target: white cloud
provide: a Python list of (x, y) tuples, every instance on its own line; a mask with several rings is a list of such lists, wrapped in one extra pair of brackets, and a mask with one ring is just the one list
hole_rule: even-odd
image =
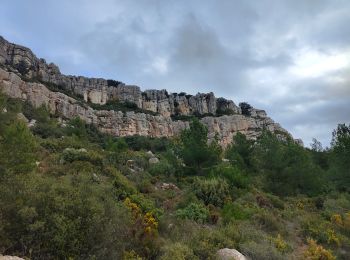
[(349, 66), (350, 62), (350, 53), (348, 52), (326, 53), (311, 49), (301, 49), (294, 57), (294, 65), (288, 70), (294, 75), (300, 77), (311, 77), (315, 78), (340, 70)]

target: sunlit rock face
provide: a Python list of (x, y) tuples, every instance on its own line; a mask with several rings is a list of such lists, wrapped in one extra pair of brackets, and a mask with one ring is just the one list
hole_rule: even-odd
[[(4, 92), (11, 97), (29, 101), (36, 107), (46, 105), (52, 113), (64, 118), (70, 118), (79, 117), (88, 123), (94, 124), (102, 131), (117, 136), (125, 136), (138, 135), (156, 137), (171, 137), (178, 134), (184, 129), (190, 126), (188, 121), (172, 120), (172, 116), (186, 116), (195, 115), (201, 118), (201, 122), (208, 127), (208, 139), (211, 140), (217, 136), (221, 145), (224, 147), (231, 143), (233, 137), (237, 132), (241, 132), (251, 139), (257, 138), (264, 129), (285, 134), (291, 136), (288, 132), (266, 115), (266, 111), (253, 108), (249, 108), (249, 115), (243, 115), (241, 109), (233, 101), (215, 97), (213, 93), (189, 95), (183, 92), (179, 93), (169, 93), (165, 90), (147, 90), (142, 92), (138, 86), (125, 85), (119, 81), (63, 75), (55, 64), (48, 64), (42, 59), (37, 58), (30, 49), (17, 45), (8, 42), (0, 36), (0, 90)], [(154, 112), (156, 114), (143, 113), (100, 110), (91, 109), (90, 103), (102, 105), (111, 100), (134, 103), (138, 108)], [(47, 87), (48, 84), (54, 84), (64, 90), (68, 90), (76, 96), (81, 97), (79, 101), (63, 93), (50, 91)]]

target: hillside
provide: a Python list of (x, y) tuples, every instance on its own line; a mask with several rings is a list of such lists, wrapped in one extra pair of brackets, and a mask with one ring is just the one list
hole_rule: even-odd
[(29, 49), (0, 39), (0, 254), (16, 256), (26, 259), (267, 259), (314, 259), (325, 260), (350, 259), (350, 125), (338, 124), (332, 134), (332, 146), (326, 149), (315, 139), (310, 149), (302, 146), (285, 130), (267, 116), (265, 112), (251, 107), (246, 102), (237, 107), (233, 101), (215, 97), (212, 93), (192, 96), (153, 90), (141, 91), (137, 86), (129, 86), (117, 81), (61, 75), (57, 66), (37, 58)]

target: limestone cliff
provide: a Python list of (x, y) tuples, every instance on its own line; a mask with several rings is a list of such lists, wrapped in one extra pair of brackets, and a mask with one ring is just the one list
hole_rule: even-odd
[(109, 100), (129, 101), (134, 103), (140, 108), (158, 113), (168, 117), (172, 115), (211, 114), (215, 116), (217, 109), (230, 109), (235, 113), (239, 113), (240, 109), (232, 101), (221, 98), (217, 100), (213, 93), (205, 94), (198, 94), (194, 96), (183, 93), (174, 93), (170, 94), (165, 90), (149, 90), (142, 92), (138, 86), (131, 86), (115, 80), (107, 80), (99, 78), (88, 78), (80, 76), (68, 76), (61, 74), (59, 68), (53, 63), (47, 64), (44, 59), (38, 59), (29, 48), (10, 43), (0, 36), (0, 66), (9, 71), (15, 72), (20, 74), (28, 80), (34, 80), (46, 83), (52, 83), (63, 87), (63, 88), (83, 97), (87, 101), (97, 104), (104, 104)]
[[(241, 109), (232, 101), (221, 98), (216, 98), (213, 93), (203, 94), (199, 93), (194, 96), (183, 93), (169, 93), (165, 90), (147, 90), (142, 92), (139, 87), (127, 85), (118, 81), (84, 77), (68, 76), (61, 74), (58, 67), (52, 63), (48, 64), (42, 59), (37, 58), (30, 49), (17, 45), (8, 42), (0, 36), (0, 89), (11, 97), (27, 100), (35, 106), (47, 105), (52, 113), (65, 118), (72, 118), (77, 116), (89, 123), (95, 124), (102, 131), (117, 136), (141, 135), (155, 137), (170, 137), (176, 135), (190, 124), (186, 121), (174, 120), (170, 116), (181, 115), (196, 115), (201, 116), (201, 120), (208, 128), (209, 133), (208, 138), (213, 138), (217, 133), (221, 144), (225, 146), (230, 143), (234, 134), (241, 132), (254, 139), (258, 136), (263, 128), (276, 132), (289, 133), (267, 116), (265, 111), (249, 108), (249, 115), (243, 115)], [(159, 113), (156, 115), (128, 111), (124, 113), (120, 111), (95, 110), (89, 106), (89, 102), (83, 102), (60, 92), (52, 92), (44, 85), (55, 84), (94, 104), (104, 104), (110, 100), (128, 101), (136, 104), (138, 108)], [(228, 115), (217, 116), (228, 111)]]

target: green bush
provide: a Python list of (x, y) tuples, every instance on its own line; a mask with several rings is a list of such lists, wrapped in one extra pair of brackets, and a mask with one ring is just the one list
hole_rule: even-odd
[(225, 204), (222, 210), (222, 216), (225, 223), (227, 223), (231, 221), (232, 220), (246, 220), (250, 218), (251, 216), (251, 214), (247, 209), (236, 203), (228, 203), (230, 204)]
[(236, 167), (222, 164), (218, 166), (220, 167), (216, 167), (211, 171), (210, 176), (215, 177), (220, 177), (226, 179), (230, 185), (231, 186), (239, 188), (247, 188), (250, 182), (250, 181), (249, 177)]
[(161, 249), (161, 255), (160, 259), (162, 260), (166, 260), (170, 259), (175, 260), (194, 260), (199, 258), (194, 255), (193, 250), (186, 245), (182, 243), (178, 242), (172, 243), (174, 242), (170, 242), (162, 248)]
[(114, 190), (115, 195), (118, 200), (123, 200), (132, 195), (136, 193), (136, 188), (132, 185), (128, 179), (119, 172), (112, 169), (109, 170), (112, 172), (113, 172), (114, 178), (113, 184)]
[(5, 168), (7, 172), (18, 174), (23, 173), (27, 173), (31, 171), (36, 167), (35, 163), (37, 158), (36, 152), (38, 148), (38, 145), (34, 137), (27, 127), (26, 124), (20, 121), (16, 121), (4, 129), (4, 133), (0, 137), (0, 165)]
[(266, 240), (261, 240), (257, 242), (253, 241), (248, 241), (240, 245), (240, 250), (243, 254), (251, 259), (268, 260), (283, 260), (287, 258), (280, 252), (279, 252), (271, 242), (265, 239)]
[(28, 101), (23, 103), (23, 113), (29, 120), (34, 119), (42, 123), (47, 123), (50, 119), (50, 113), (48, 108), (44, 105), (41, 106), (37, 108), (33, 107)]
[(109, 110), (120, 111), (124, 113), (128, 112), (129, 111), (133, 111), (136, 113), (142, 113), (154, 115), (154, 116), (159, 115), (157, 112), (155, 112), (148, 110), (143, 109), (138, 107), (136, 103), (126, 100), (127, 101), (110, 100), (105, 104), (101, 105), (99, 104), (89, 103), (89, 106), (96, 110)]
[(197, 178), (196, 178), (193, 184), (192, 188), (195, 195), (207, 205), (211, 204), (215, 206), (222, 206), (225, 202), (225, 201), (229, 199), (230, 196), (229, 191), (229, 187), (227, 183), (224, 179), (220, 178), (203, 179)]
[(200, 223), (203, 223), (207, 221), (209, 216), (209, 210), (204, 206), (200, 204), (195, 203), (191, 203), (186, 207), (182, 209), (178, 209), (176, 212), (176, 217), (183, 219), (188, 219), (193, 220)]
[(268, 210), (263, 210), (254, 216), (254, 218), (258, 225), (260, 225), (263, 230), (270, 233), (284, 233), (285, 231), (284, 225), (283, 224), (277, 216), (270, 211)]
[(146, 151), (159, 152), (166, 151), (170, 144), (170, 140), (166, 138), (162, 137), (163, 138), (155, 138), (143, 136), (135, 135), (134, 136), (130, 136), (124, 137), (124, 139), (127, 144), (129, 148), (135, 151), (146, 150)]
[(102, 165), (102, 159), (101, 155), (95, 152), (91, 151), (88, 152), (86, 149), (82, 148), (83, 149), (66, 148), (62, 153), (62, 157), (63, 163), (71, 163), (75, 161), (88, 161), (95, 165)]
[(149, 173), (154, 176), (165, 176), (169, 177), (175, 174), (175, 168), (165, 160), (161, 160), (160, 162), (152, 165), (150, 167), (148, 170)]
[(58, 180), (50, 177), (31, 174), (22, 177), (12, 177), (0, 183), (0, 205), (1, 209), (0, 228), (0, 253), (14, 255), (26, 255), (34, 259), (114, 259), (120, 259), (123, 250), (131, 240), (128, 230), (131, 226), (130, 217), (127, 210), (113, 199), (111, 185), (96, 184), (86, 176), (71, 176), (62, 177)]
[(37, 122), (32, 130), (33, 133), (43, 138), (50, 138), (48, 137), (58, 138), (64, 136), (64, 129), (60, 128), (55, 122), (52, 121), (47, 123)]

